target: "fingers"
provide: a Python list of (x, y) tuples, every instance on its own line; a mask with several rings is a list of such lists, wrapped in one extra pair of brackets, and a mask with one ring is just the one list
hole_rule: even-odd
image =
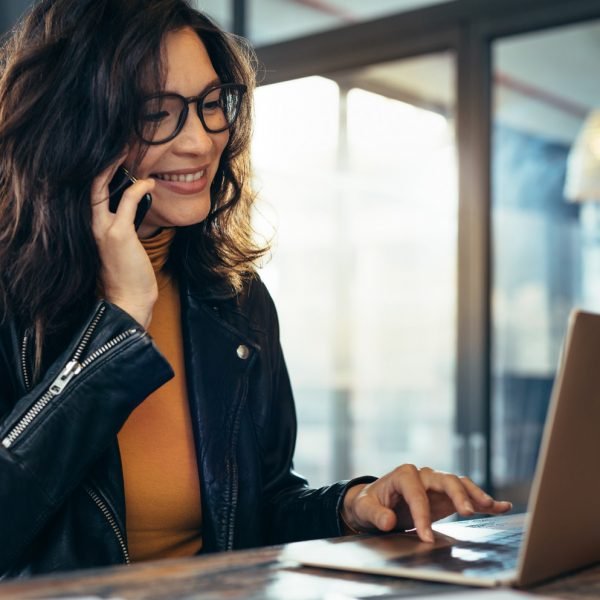
[(480, 488), (468, 477), (461, 477), (460, 481), (466, 492), (472, 500), (475, 505), (478, 509), (485, 509), (492, 506), (494, 501), (493, 498), (486, 493)]
[(396, 526), (397, 522), (397, 518), (393, 510), (385, 507), (374, 494), (366, 494), (362, 503), (360, 513), (362, 522), (366, 524), (359, 529), (368, 529), (372, 527), (384, 531), (392, 531)]
[(111, 212), (109, 208), (109, 185), (119, 168), (123, 163), (127, 155), (126, 151), (112, 164), (95, 178), (92, 184), (91, 192), (92, 222), (93, 229), (97, 237), (104, 235), (109, 229), (116, 235), (131, 233), (138, 204), (144, 195), (153, 191), (155, 184), (154, 179), (139, 179), (124, 190), (115, 213)]
[(419, 536), (424, 541), (433, 542), (433, 533), (431, 529), (431, 516), (429, 499), (418, 470), (412, 465), (404, 465), (371, 484), (367, 485), (355, 499), (352, 511), (358, 522), (360, 530), (374, 528), (383, 531), (390, 531), (396, 528), (407, 529), (415, 527)]
[(459, 477), (452, 475), (444, 474), (445, 489), (447, 494), (451, 498), (458, 513), (465, 516), (476, 513), (496, 514), (506, 512), (512, 508), (512, 503), (504, 501), (496, 501), (469, 478), (467, 477)]
[(448, 498), (454, 510), (462, 516), (470, 516), (475, 513), (475, 509), (471, 493), (477, 490), (481, 491), (484, 496), (487, 496), (473, 484), (468, 489), (465, 484), (466, 478), (460, 478), (455, 475), (441, 472), (437, 472), (425, 467), (422, 471), (423, 482), (427, 489), (437, 492)]
[(390, 531), (395, 528), (408, 529), (415, 527), (420, 539), (427, 542), (433, 542), (432, 521), (448, 516), (455, 512), (467, 517), (477, 512), (496, 514), (508, 511), (512, 506), (510, 502), (500, 502), (493, 499), (468, 478), (437, 471), (427, 468), (418, 469), (412, 465), (403, 465), (367, 486), (353, 498), (351, 511), (355, 516), (360, 529), (376, 528), (382, 531)]
[(513, 505), (509, 502), (500, 502), (495, 500), (473, 482), (470, 478), (436, 471), (426, 468), (421, 470), (426, 488), (447, 497), (451, 504), (451, 511), (445, 510), (443, 499), (440, 503), (441, 514), (435, 516), (434, 520), (445, 517), (455, 511), (462, 516), (468, 517), (476, 513), (498, 514), (509, 511)]
[(113, 223), (113, 227), (121, 230), (128, 231), (132, 229), (138, 204), (144, 195), (153, 191), (155, 186), (155, 181), (152, 179), (139, 179), (124, 191), (115, 214)]
[(433, 542), (434, 538), (431, 526), (432, 519), (429, 500), (426, 488), (422, 479), (421, 473), (417, 468), (412, 465), (404, 465), (394, 470), (392, 479), (395, 491), (401, 495), (409, 510), (415, 528), (420, 539), (426, 542)]
[(137, 205), (143, 196), (154, 189), (155, 182), (151, 179), (140, 179), (124, 190), (115, 213), (110, 211), (109, 200), (109, 185), (117, 170), (127, 157), (125, 152), (93, 180), (91, 188), (92, 230), (99, 253), (101, 263), (100, 276), (104, 298), (127, 312), (146, 329), (151, 321), (153, 308), (158, 296), (158, 290), (156, 278), (151, 262), (135, 230), (134, 222)]
[(100, 204), (103, 200), (109, 197), (103, 193), (108, 190), (108, 185), (114, 176), (117, 170), (127, 156), (125, 155), (121, 155), (118, 160), (113, 163), (97, 176), (94, 180), (92, 184), (91, 194), (92, 198), (92, 205)]
[(497, 501), (476, 485), (472, 480), (467, 477), (461, 477), (460, 479), (471, 498), (475, 507), (475, 512), (494, 514), (506, 512), (512, 508), (512, 503), (505, 501)]
[(92, 209), (92, 220), (93, 226), (103, 229), (113, 221), (109, 210), (109, 184), (118, 169), (126, 158), (128, 152), (124, 152), (119, 158), (96, 177), (92, 183), (90, 196)]

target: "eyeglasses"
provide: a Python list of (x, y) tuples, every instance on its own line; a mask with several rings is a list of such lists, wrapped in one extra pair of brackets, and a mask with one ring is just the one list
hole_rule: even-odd
[(176, 93), (157, 94), (149, 97), (143, 102), (138, 128), (138, 134), (143, 141), (150, 145), (155, 145), (165, 143), (176, 137), (184, 126), (188, 116), (189, 104), (196, 103), (198, 116), (206, 132), (211, 133), (220, 133), (230, 128), (238, 116), (243, 97), (247, 89), (244, 84), (227, 83), (211, 87), (198, 96), (186, 98)]

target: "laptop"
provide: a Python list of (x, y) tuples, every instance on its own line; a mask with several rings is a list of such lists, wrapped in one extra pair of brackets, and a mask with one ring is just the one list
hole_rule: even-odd
[(511, 585), (525, 587), (600, 562), (600, 512), (597, 500), (600, 495), (600, 479), (597, 466), (600, 459), (600, 315), (575, 310), (571, 313), (565, 343), (553, 389), (528, 505), (527, 513), (434, 524), (435, 543), (422, 543), (414, 532), (355, 536), (295, 543), (287, 546), (282, 556), (305, 565), (477, 586)]

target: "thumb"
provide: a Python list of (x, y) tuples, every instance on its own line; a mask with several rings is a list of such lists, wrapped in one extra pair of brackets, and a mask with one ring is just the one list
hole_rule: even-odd
[(375, 516), (374, 524), (379, 530), (387, 532), (392, 531), (396, 527), (397, 523), (397, 517), (395, 513), (391, 510), (387, 508), (380, 505), (378, 510)]
[(366, 529), (375, 528), (384, 531), (391, 531), (396, 527), (397, 521), (396, 514), (390, 509), (381, 504), (375, 496), (370, 495), (364, 497), (357, 504), (355, 510), (355, 517), (360, 524), (361, 528)]

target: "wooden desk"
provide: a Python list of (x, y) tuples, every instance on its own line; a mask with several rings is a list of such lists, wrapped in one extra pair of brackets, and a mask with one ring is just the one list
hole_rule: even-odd
[[(400, 598), (465, 591), (474, 589), (451, 585), (422, 582), (388, 577), (355, 574), (300, 567), (296, 564), (282, 562), (279, 557), (282, 547), (273, 547), (264, 549), (218, 554), (179, 560), (172, 560), (93, 570), (0, 583), (0, 600), (30, 599), (87, 596), (128, 600), (178, 600), (236, 599), (289, 600), (363, 598)], [(545, 595), (561, 598), (583, 600), (600, 598), (600, 566), (529, 590), (533, 600)]]

